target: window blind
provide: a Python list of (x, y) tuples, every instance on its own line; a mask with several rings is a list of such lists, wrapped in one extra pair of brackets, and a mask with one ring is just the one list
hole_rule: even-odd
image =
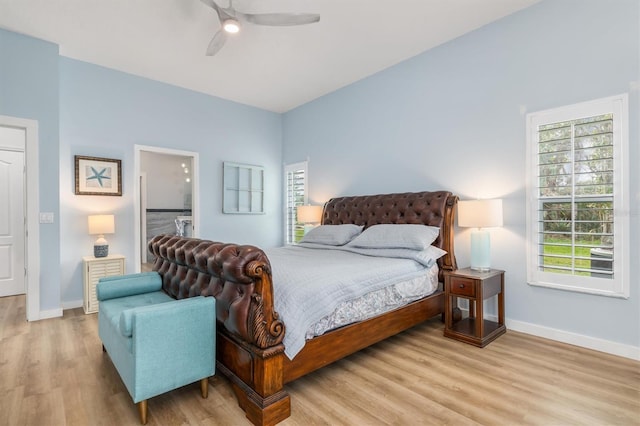
[(614, 146), (612, 113), (574, 120), (540, 125), (538, 129), (538, 222), (538, 267), (541, 271), (566, 274), (594, 276), (613, 279), (614, 213)]
[(286, 177), (286, 198), (285, 221), (285, 233), (286, 243), (290, 244), (299, 242), (303, 235), (305, 226), (297, 221), (297, 207), (305, 204), (306, 198), (306, 188), (307, 182), (306, 163), (301, 163), (297, 167), (296, 165), (285, 167)]

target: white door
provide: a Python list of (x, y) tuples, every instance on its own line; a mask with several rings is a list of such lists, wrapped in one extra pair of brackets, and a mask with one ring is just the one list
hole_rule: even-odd
[(11, 151), (0, 150), (0, 297), (21, 294), (25, 294), (25, 229), (24, 206), (24, 153)]

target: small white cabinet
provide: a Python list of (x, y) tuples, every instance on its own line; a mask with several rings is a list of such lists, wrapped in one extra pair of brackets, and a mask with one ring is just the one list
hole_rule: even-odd
[(96, 287), (99, 279), (103, 277), (110, 276), (125, 275), (125, 257), (121, 255), (110, 255), (106, 257), (98, 258), (91, 256), (87, 256), (83, 257), (84, 302), (83, 307), (86, 314), (98, 312), (99, 305), (96, 292)]

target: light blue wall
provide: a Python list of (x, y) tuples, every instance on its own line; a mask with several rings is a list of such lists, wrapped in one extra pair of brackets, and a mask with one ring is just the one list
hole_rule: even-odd
[[(636, 347), (640, 346), (640, 265), (640, 226), (638, 222), (640, 197), (640, 151), (638, 146), (640, 26), (640, 6), (637, 0), (555, 0), (545, 1), (284, 114), (284, 159), (286, 164), (309, 158), (310, 194), (311, 202), (322, 203), (332, 196), (437, 189), (449, 189), (464, 199), (500, 197), (504, 199), (504, 228), (492, 230), (492, 254), (494, 267), (506, 270), (506, 315), (511, 320), (602, 339)], [(630, 93), (631, 249), (631, 297), (627, 300), (587, 295), (529, 286), (526, 282), (525, 207), (525, 113), (618, 94)], [(458, 228), (456, 239), (458, 262), (463, 266), (468, 264), (469, 230)]]
[[(57, 45), (0, 29), (0, 114), (37, 120), (39, 124), (40, 188), (40, 211), (55, 213), (55, 224), (41, 224), (41, 268), (40, 287), (41, 311), (54, 311), (62, 307), (76, 306), (83, 296), (81, 258), (92, 253), (93, 237), (87, 235), (86, 215), (90, 212), (113, 212), (116, 216), (116, 234), (108, 236), (111, 252), (126, 255), (128, 271), (134, 271), (134, 144), (146, 145), (199, 152), (200, 163), (200, 237), (269, 247), (282, 244), (281, 212), (282, 116), (277, 114), (59, 56)], [(245, 162), (265, 166), (265, 215), (222, 215), (222, 161)], [(122, 159), (123, 172), (123, 197), (74, 196), (74, 154)]]
[[(111, 252), (126, 255), (128, 271), (134, 271), (134, 145), (145, 145), (199, 152), (200, 166), (200, 238), (270, 247), (281, 244), (281, 173), (282, 127), (280, 115), (83, 62), (60, 57), (60, 153), (61, 267), (62, 271), (61, 294), (63, 303), (82, 299), (82, 280), (81, 257), (92, 253), (93, 237), (87, 236), (86, 217), (89, 212), (115, 212), (116, 234), (107, 237)], [(231, 161), (265, 166), (265, 187), (266, 215), (222, 215), (222, 161)], [(123, 171), (123, 197), (74, 196), (73, 160), (74, 154), (121, 159)]]
[(40, 306), (42, 311), (56, 310), (60, 308), (60, 296), (59, 209), (58, 188), (59, 165), (57, 160), (59, 144), (59, 102), (58, 79), (58, 45), (45, 42), (0, 29), (0, 115), (37, 120), (39, 124), (39, 204), (41, 212), (54, 212), (55, 224), (40, 224)]

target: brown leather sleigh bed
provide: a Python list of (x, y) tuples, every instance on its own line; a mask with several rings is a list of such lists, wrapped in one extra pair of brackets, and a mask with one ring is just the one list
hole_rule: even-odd
[[(285, 354), (283, 341), (287, 328), (274, 308), (274, 298), (271, 265), (267, 256), (261, 249), (253, 246), (229, 244), (189, 238), (161, 235), (150, 241), (149, 249), (156, 257), (153, 268), (163, 276), (163, 289), (177, 299), (199, 295), (216, 297), (216, 313), (218, 322), (217, 345), (217, 371), (229, 378), (239, 403), (252, 423), (260, 425), (273, 425), (290, 416), (290, 397), (284, 385), (302, 376), (444, 312), (444, 294), (440, 288), (428, 296), (367, 320), (344, 326), (308, 340), (300, 352), (291, 360)], [(323, 225), (357, 224), (366, 228), (378, 224), (421, 224), (440, 228), (439, 237), (431, 244), (448, 252), (438, 259), (439, 281), (443, 283), (443, 272), (456, 269), (453, 232), (455, 206), (459, 198), (447, 191), (437, 191), (334, 198), (325, 203), (322, 219)]]

